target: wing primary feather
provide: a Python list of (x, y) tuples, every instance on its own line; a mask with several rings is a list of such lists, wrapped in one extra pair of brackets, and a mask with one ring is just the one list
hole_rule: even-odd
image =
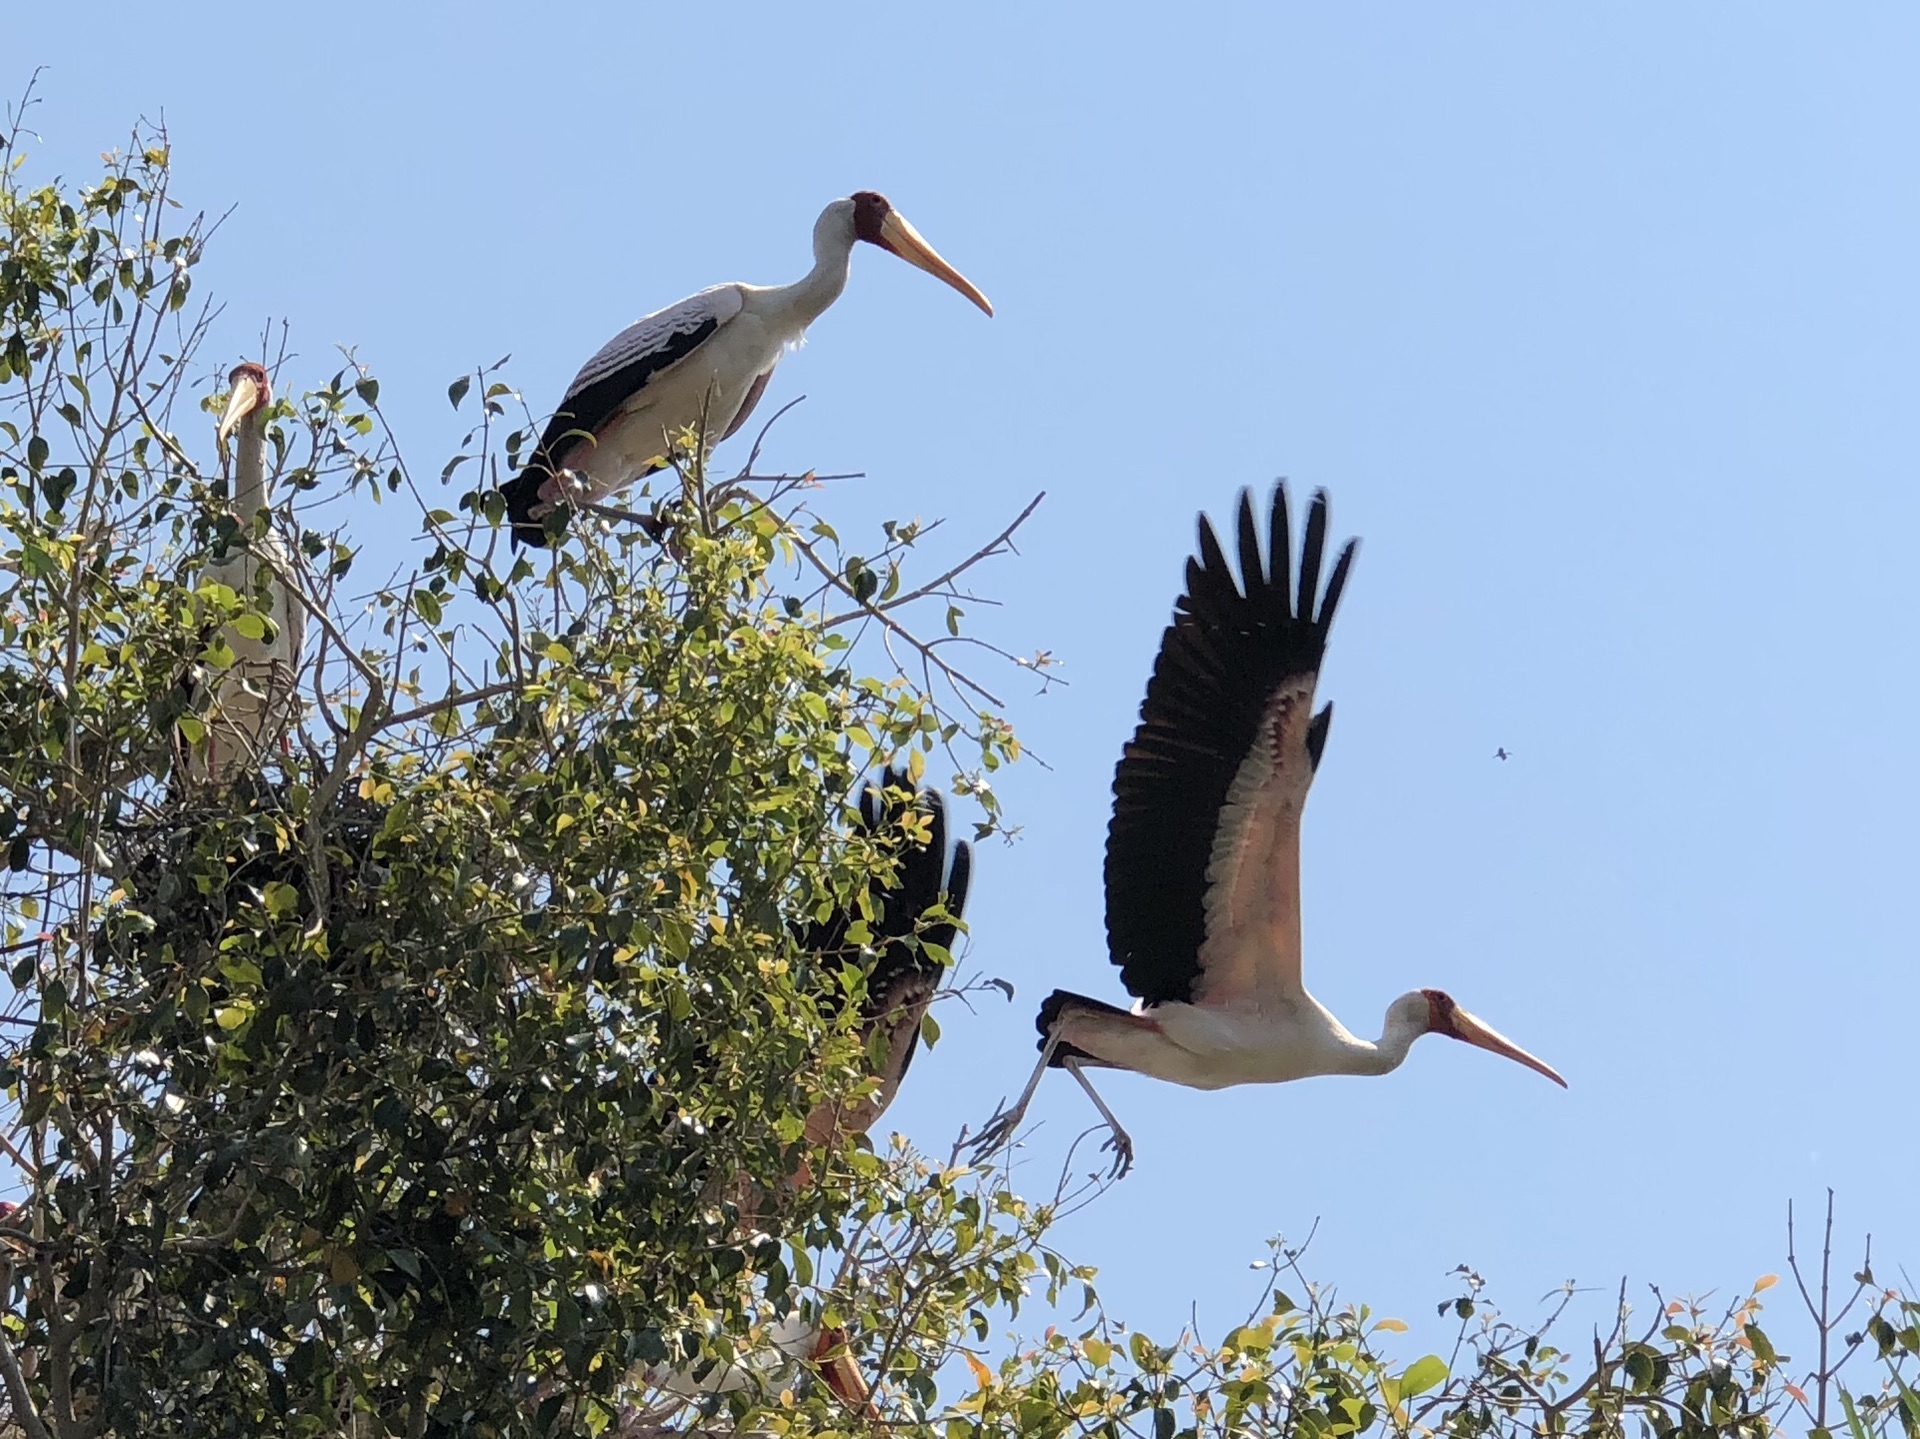
[(1315, 615), (1318, 584), (1328, 518), (1328, 499), (1325, 490), (1316, 490), (1310, 505), (1301, 553), (1298, 599), (1294, 613), (1304, 619), (1312, 619)]
[(1321, 761), (1329, 731), (1333, 708), (1332, 702), (1328, 702), (1315, 716), (1310, 723), (1306, 737), (1306, 745), (1312, 765), (1316, 771)]
[(1324, 632), (1329, 629), (1347, 580), (1352, 561), (1358, 549), (1358, 540), (1349, 540), (1341, 550), (1320, 602), (1317, 625)]
[(1262, 561), (1259, 536), (1251, 490), (1242, 490), (1238, 510), (1240, 569), (1246, 597), (1258, 603), (1263, 602), (1268, 591), (1268, 580)]
[(1271, 583), (1285, 603), (1285, 597), (1291, 594), (1291, 575), (1292, 553), (1288, 499), (1285, 482), (1277, 482), (1271, 510), (1268, 552), (1271, 569)]

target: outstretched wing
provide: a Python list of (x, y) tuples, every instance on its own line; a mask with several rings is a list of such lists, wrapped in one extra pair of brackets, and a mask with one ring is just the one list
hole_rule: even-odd
[(1200, 518), (1198, 557), (1188, 561), (1186, 587), (1162, 642), (1135, 731), (1116, 768), (1105, 872), (1109, 950), (1129, 992), (1144, 1002), (1259, 1003), (1300, 989), (1299, 832), (1305, 798), (1325, 741), (1332, 708), (1311, 712), (1317, 674), (1357, 541), (1341, 549), (1323, 596), (1318, 592), (1328, 525), (1326, 495), (1316, 491), (1308, 516), (1296, 591), (1290, 572), (1291, 541), (1286, 489), (1276, 487), (1268, 520), (1267, 560), (1264, 564), (1252, 493), (1242, 492), (1238, 514), (1239, 582), (1209, 521)]
[(861, 1015), (869, 1030), (878, 1025), (890, 1031), (882, 1092), (888, 1100), (911, 1061), (917, 1042), (920, 1017), (941, 981), (967, 898), (971, 867), (970, 846), (963, 840), (949, 847), (944, 799), (937, 790), (917, 791), (904, 773), (890, 767), (862, 792), (858, 827), (870, 835), (900, 828), (910, 808), (923, 812), (926, 839), (910, 839), (899, 854), (891, 881), (876, 873), (868, 884), (869, 940), (864, 946), (851, 943), (847, 936), (857, 916), (853, 907), (841, 908), (795, 933), (801, 949), (816, 955), (858, 958), (864, 948), (874, 954)]

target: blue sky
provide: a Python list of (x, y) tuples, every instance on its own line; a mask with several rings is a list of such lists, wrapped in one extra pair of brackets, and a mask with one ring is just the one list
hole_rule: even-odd
[[(1023, 841), (978, 857), (970, 962), (1020, 986), (1015, 1006), (942, 1011), (948, 1037), (920, 1064), (890, 1120), (934, 1149), (1025, 1077), (1036, 1001), (1056, 984), (1119, 999), (1102, 940), (1100, 875), (1109, 782), (1192, 542), (1193, 517), (1279, 475), (1331, 490), (1335, 532), (1365, 537), (1322, 682), (1339, 709), (1306, 824), (1307, 979), (1362, 1034), (1406, 988), (1436, 984), (1563, 1070), (1569, 1092), (1466, 1048), (1426, 1040), (1398, 1075), (1202, 1095), (1119, 1076), (1102, 1086), (1139, 1142), (1136, 1173), (1059, 1233), (1121, 1314), (1169, 1331), (1198, 1309), (1215, 1333), (1236, 1315), (1265, 1235), (1320, 1227), (1312, 1267), (1350, 1295), (1411, 1317), (1454, 1292), (1444, 1271), (1469, 1260), (1516, 1309), (1566, 1278), (1709, 1289), (1781, 1267), (1784, 1205), (1840, 1190), (1843, 1225), (1874, 1228), (1885, 1271), (1920, 1256), (1905, 1044), (1920, 1003), (1914, 936), (1916, 407), (1920, 12), (1899, 5), (1382, 5), (833, 7), (586, 4), (246, 7), (243, 33), (222, 36), (212, 5), (106, 6), (81, 40), (43, 5), (11, 15), (0, 91), (47, 62), (36, 171), (84, 176), (137, 115), (166, 113), (182, 197), (231, 216), (202, 276), (228, 303), (215, 354), (246, 352), (268, 319), (288, 316), (308, 379), (347, 341), (376, 369), (414, 465), (427, 471), (458, 442), (446, 381), (505, 352), (534, 409), (549, 408), (581, 359), (629, 319), (710, 283), (797, 279), (820, 205), (855, 188), (879, 188), (996, 302), (991, 322), (930, 279), (871, 251), (768, 398), (811, 397), (775, 434), (772, 462), (869, 473), (836, 514), (948, 516), (955, 540), (986, 537), (1044, 487), (1021, 557), (992, 572), (997, 640), (1059, 655), (1069, 687), (1013, 696), (1012, 719), (1050, 766), (1021, 765), (1002, 786)], [(1090, 1114), (1062, 1077), (1035, 1104), (1034, 1188)]]

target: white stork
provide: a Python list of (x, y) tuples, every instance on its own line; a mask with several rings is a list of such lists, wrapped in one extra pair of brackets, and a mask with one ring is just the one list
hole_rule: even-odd
[[(918, 791), (906, 774), (890, 766), (862, 791), (855, 832), (871, 839), (903, 834), (889, 873), (877, 868), (869, 878), (864, 905), (848, 904), (791, 931), (796, 950), (819, 971), (829, 1013), (840, 993), (838, 971), (845, 964), (869, 964), (858, 1031), (868, 1052), (878, 1056), (877, 1089), (850, 1104), (820, 1103), (805, 1120), (805, 1137), (811, 1146), (829, 1145), (837, 1133), (867, 1133), (889, 1107), (916, 1051), (922, 1020), (948, 968), (970, 886), (971, 851), (965, 840), (949, 845), (944, 798), (937, 790)], [(795, 1311), (762, 1331), (766, 1346), (733, 1363), (688, 1371), (661, 1365), (649, 1370), (649, 1383), (686, 1397), (767, 1385), (790, 1361), (808, 1360), (849, 1410), (877, 1421), (868, 1386), (848, 1351), (844, 1331), (821, 1327), (810, 1313)], [(734, 1188), (742, 1197), (742, 1222), (750, 1227), (759, 1223), (750, 1180), (741, 1175)], [(798, 1187), (812, 1182), (804, 1159), (786, 1183)], [(849, 937), (860, 921), (869, 929), (864, 943)]]
[(547, 546), (565, 529), (567, 508), (595, 504), (628, 484), (669, 464), (682, 431), (706, 429), (708, 445), (728, 438), (747, 422), (781, 356), (844, 291), (855, 241), (872, 243), (946, 282), (991, 316), (988, 299), (936, 252), (881, 194), (863, 190), (826, 206), (814, 226), (812, 270), (794, 285), (767, 287), (736, 283), (714, 286), (635, 322), (603, 346), (576, 374), (527, 462), (502, 488), (515, 542)]
[(266, 505), (265, 418), (273, 399), (269, 373), (259, 363), (242, 362), (229, 373), (231, 390), (216, 435), (222, 451), (233, 437), (232, 502), (241, 526), (202, 571), (203, 578), (225, 585), (249, 601), (257, 625), (244, 616), (225, 626), (221, 634), (236, 660), (220, 673), (191, 672), (186, 681), (191, 709), (206, 714), (206, 744), (182, 749), (180, 765), (189, 783), (223, 787), (243, 773), (255, 771), (270, 750), (282, 744), (298, 715), (297, 680), (304, 650), (307, 611), (298, 592), (286, 582), (300, 574), (298, 555), (271, 524), (256, 533), (255, 525)]
[(1302, 976), (1300, 844), (1303, 807), (1326, 741), (1332, 706), (1312, 711), (1317, 675), (1357, 540), (1341, 549), (1322, 596), (1319, 587), (1327, 529), (1327, 496), (1317, 491), (1307, 519), (1296, 592), (1289, 575), (1291, 548), (1285, 485), (1274, 492), (1265, 565), (1254, 501), (1243, 491), (1238, 513), (1240, 585), (1206, 517), (1199, 522), (1199, 547), (1147, 687), (1139, 726), (1116, 767), (1105, 868), (1109, 953), (1135, 1003), (1130, 1009), (1056, 990), (1039, 1010), (1041, 1060), (1017, 1104), (990, 1119), (975, 1152), (984, 1155), (1013, 1135), (1047, 1067), (1066, 1068), (1089, 1094), (1110, 1128), (1117, 1176), (1131, 1164), (1132, 1142), (1083, 1074), (1088, 1067), (1122, 1068), (1202, 1090), (1331, 1074), (1376, 1075), (1394, 1071), (1423, 1034), (1441, 1034), (1505, 1056), (1565, 1086), (1560, 1075), (1434, 989), (1414, 990), (1391, 1003), (1378, 1041), (1356, 1038), (1306, 990)]

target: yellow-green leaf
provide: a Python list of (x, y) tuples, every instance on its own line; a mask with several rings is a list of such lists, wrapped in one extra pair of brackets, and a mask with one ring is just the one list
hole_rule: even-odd
[(1445, 1362), (1436, 1355), (1429, 1354), (1414, 1362), (1401, 1377), (1401, 1390), (1403, 1395), (1409, 1398), (1436, 1387), (1445, 1382), (1448, 1377), (1448, 1368)]

